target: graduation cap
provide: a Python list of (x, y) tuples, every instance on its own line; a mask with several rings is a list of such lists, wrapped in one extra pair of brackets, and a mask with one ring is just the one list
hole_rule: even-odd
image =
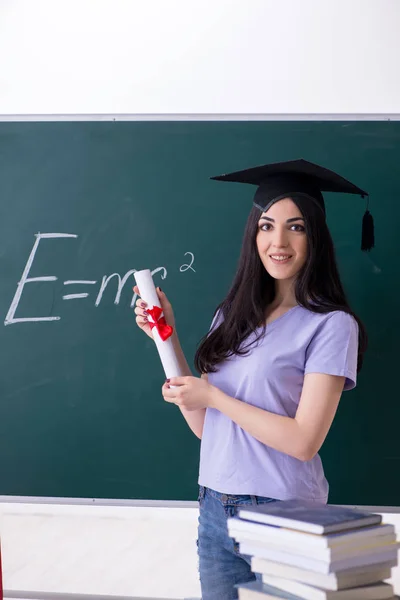
[[(264, 165), (210, 178), (214, 180), (252, 184), (257, 186), (253, 201), (254, 205), (264, 212), (268, 210), (275, 202), (287, 197), (307, 197), (316, 203), (321, 209), (325, 216), (325, 205), (322, 192), (337, 192), (355, 194), (368, 198), (368, 193), (334, 172), (304, 159), (295, 160)], [(369, 250), (374, 247), (374, 225), (372, 216), (367, 207), (363, 218), (361, 250)]]

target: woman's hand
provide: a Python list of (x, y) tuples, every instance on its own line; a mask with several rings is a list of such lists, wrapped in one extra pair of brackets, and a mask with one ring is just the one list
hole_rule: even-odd
[(162, 388), (162, 394), (166, 402), (173, 403), (186, 410), (191, 411), (205, 408), (209, 408), (213, 406), (214, 400), (219, 391), (217, 388), (209, 383), (206, 378), (199, 378), (190, 376), (188, 377), (175, 377), (166, 381)]
[[(136, 302), (136, 306), (134, 311), (136, 315), (136, 322), (139, 328), (146, 333), (149, 337), (153, 339), (152, 329), (149, 324), (146, 310), (147, 304), (139, 297)], [(175, 332), (175, 320), (172, 307), (165, 294), (158, 286), (156, 290), (164, 316), (168, 325), (172, 326)], [(137, 285), (132, 290), (140, 297), (140, 292)]]

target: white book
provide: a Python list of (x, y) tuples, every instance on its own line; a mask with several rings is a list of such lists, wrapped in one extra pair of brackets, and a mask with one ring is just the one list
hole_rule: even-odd
[(393, 585), (383, 582), (336, 591), (322, 589), (295, 581), (264, 574), (262, 578), (263, 583), (273, 587), (290, 593), (304, 600), (385, 600), (393, 597), (394, 594)]
[(368, 539), (374, 539), (378, 537), (396, 533), (395, 528), (393, 524), (382, 524), (373, 526), (347, 530), (341, 532), (322, 535), (305, 532), (297, 530), (244, 520), (237, 517), (232, 517), (227, 520), (228, 530), (231, 537), (235, 537), (239, 533), (252, 533), (256, 534), (261, 538), (267, 541), (277, 540), (282, 543), (287, 542), (299, 543), (303, 546), (309, 546), (315, 548), (329, 548)]
[(239, 533), (234, 536), (236, 542), (243, 543), (248, 543), (257, 546), (262, 546), (272, 550), (289, 552), (293, 554), (297, 554), (323, 561), (328, 562), (356, 555), (360, 556), (369, 554), (373, 551), (384, 551), (383, 548), (391, 549), (397, 538), (396, 534), (391, 534), (370, 540), (366, 540), (363, 544), (361, 542), (342, 545), (331, 548), (316, 548), (292, 542), (280, 543), (276, 540), (272, 540), (266, 541), (259, 537), (253, 534), (243, 533)]
[[(237, 585), (239, 600), (302, 600), (301, 597), (279, 589), (259, 581), (250, 581), (252, 582)], [(357, 600), (363, 600), (364, 596), (358, 594)], [(369, 600), (372, 600), (372, 597), (368, 595), (364, 597)], [(392, 596), (390, 600), (395, 600), (396, 596)], [(384, 600), (389, 600), (386, 596)]]
[(272, 502), (255, 506), (248, 506), (239, 508), (238, 517), (251, 521), (281, 526), (317, 534), (324, 534), (380, 524), (382, 520), (382, 515), (345, 507), (329, 505), (312, 501), (296, 500)]
[(264, 545), (257, 545), (252, 542), (250, 543), (239, 543), (239, 550), (241, 554), (265, 558), (269, 560), (299, 567), (305, 569), (322, 573), (330, 573), (348, 568), (374, 564), (393, 560), (397, 560), (397, 554), (400, 543), (392, 544), (393, 548), (389, 549), (386, 547), (380, 550), (375, 549), (369, 554), (358, 556), (357, 555), (328, 562), (291, 553), (268, 548)]
[(367, 569), (360, 567), (338, 571), (333, 573), (323, 574), (276, 562), (254, 556), (251, 560), (251, 568), (254, 573), (266, 574), (309, 584), (321, 588), (329, 590), (339, 590), (378, 582), (391, 578), (391, 569), (397, 565), (397, 559), (389, 562), (377, 564)]

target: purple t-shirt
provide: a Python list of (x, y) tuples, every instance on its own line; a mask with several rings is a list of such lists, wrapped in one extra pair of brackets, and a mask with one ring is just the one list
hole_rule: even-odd
[[(209, 373), (208, 381), (230, 396), (273, 413), (294, 418), (299, 404), (305, 373), (322, 373), (346, 377), (345, 390), (352, 389), (356, 384), (358, 340), (358, 325), (353, 317), (342, 311), (336, 311), (326, 314), (316, 314), (297, 305), (267, 325), (264, 336), (253, 346), (247, 356), (233, 356), (218, 365), (216, 373)], [(217, 410), (209, 408), (206, 413), (201, 445), (199, 484), (223, 493), (258, 495), (283, 500), (295, 498), (327, 502), (329, 488), (318, 453), (312, 460), (304, 462), (276, 450), (258, 441), (229, 418)]]

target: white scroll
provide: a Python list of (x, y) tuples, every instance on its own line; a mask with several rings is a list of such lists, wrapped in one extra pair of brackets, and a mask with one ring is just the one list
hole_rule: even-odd
[[(174, 349), (171, 337), (163, 340), (158, 330), (164, 335), (168, 334), (168, 326), (165, 321), (161, 306), (152, 277), (150, 270), (146, 269), (134, 273), (135, 280), (140, 291), (140, 296), (147, 305), (146, 310), (148, 313), (148, 322), (156, 324), (152, 328), (152, 333), (166, 377), (167, 378), (181, 376), (182, 374)], [(148, 311), (153, 311), (153, 315)]]

